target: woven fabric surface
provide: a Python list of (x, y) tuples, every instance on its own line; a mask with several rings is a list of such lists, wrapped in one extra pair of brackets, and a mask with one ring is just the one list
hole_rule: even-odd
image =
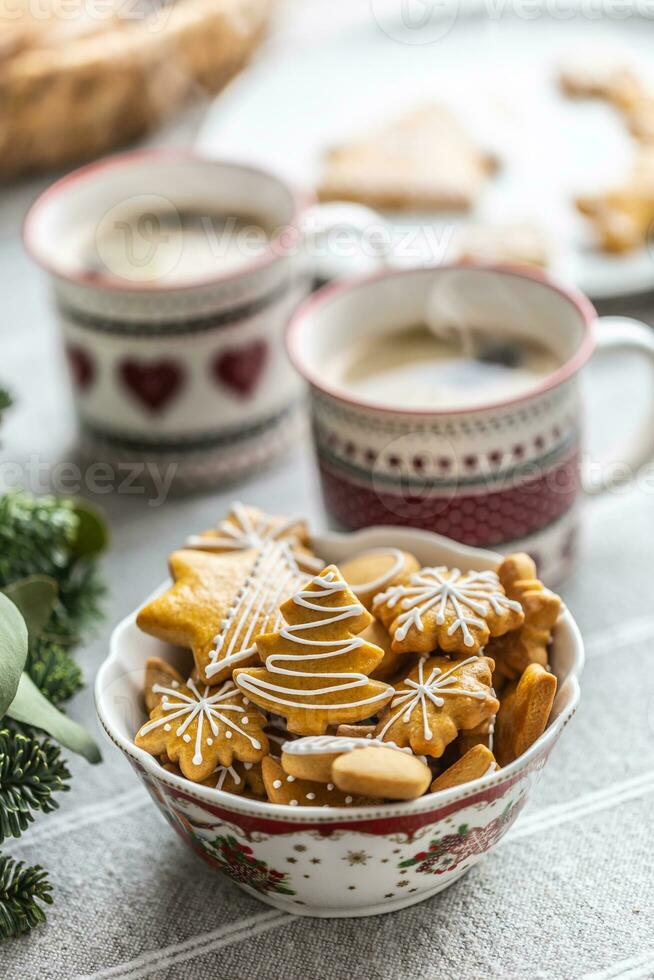
[[(297, 919), (260, 904), (202, 865), (165, 823), (118, 751), (105, 743), (105, 764), (93, 768), (73, 759), (74, 785), (57, 814), (48, 816), (7, 849), (18, 857), (48, 864), (57, 894), (48, 924), (25, 939), (3, 945), (0, 974), (7, 977), (96, 978), (278, 978), (398, 978), (407, 977), (496, 978), (647, 977), (654, 976), (654, 853), (651, 847), (651, 810), (654, 799), (654, 686), (648, 649), (654, 639), (646, 534), (652, 536), (651, 499), (635, 491), (587, 512), (582, 563), (563, 593), (585, 634), (588, 654), (581, 707), (557, 747), (530, 806), (500, 847), (445, 893), (399, 913), (362, 920)], [(161, 579), (166, 556), (191, 529), (210, 524), (229, 506), (230, 495), (174, 502), (147, 512), (138, 501), (111, 501), (114, 541), (105, 569), (112, 588), (107, 625), (82, 657), (89, 680), (105, 654), (110, 626), (133, 607), (135, 598)], [(249, 487), (242, 496), (274, 510), (320, 514), (308, 451)], [(72, 714), (96, 728), (89, 689), (74, 702)]]

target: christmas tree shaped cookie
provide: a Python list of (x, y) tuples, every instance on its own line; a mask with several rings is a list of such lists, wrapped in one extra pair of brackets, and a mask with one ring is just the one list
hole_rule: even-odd
[(478, 656), (455, 660), (442, 656), (422, 659), (399, 686), (389, 706), (381, 716), (375, 734), (378, 739), (394, 742), (397, 746), (410, 746), (414, 752), (440, 758), (448, 744), (454, 740), (460, 731), (475, 727), (497, 712), (499, 704), (492, 691), (492, 670), (495, 664), (489, 658)]
[(155, 685), (153, 693), (161, 695), (161, 700), (151, 713), (150, 720), (141, 727), (135, 738), (135, 744), (156, 757), (164, 752), (171, 761), (178, 764), (184, 776), (196, 782), (201, 782), (213, 774), (218, 766), (230, 768), (234, 759), (244, 762), (257, 762), (269, 752), (268, 739), (262, 730), (267, 721), (260, 712), (256, 711), (229, 680), (219, 689), (198, 685), (190, 678), (186, 685), (178, 685), (168, 688)]
[(280, 627), (279, 605), (302, 586), (307, 577), (299, 571), (289, 545), (283, 542), (269, 541), (260, 549), (243, 550), (226, 555), (189, 550), (178, 551), (171, 556), (169, 564), (174, 586), (153, 600), (140, 611), (136, 622), (143, 631), (173, 644), (191, 648), (202, 683), (215, 685), (231, 677), (232, 669), (257, 662), (258, 658), (254, 640), (257, 634)]
[(285, 624), (279, 631), (258, 636), (256, 642), (260, 658), (266, 665), (262, 668), (236, 669), (233, 680), (254, 703), (286, 718), (289, 732), (322, 735), (329, 725), (358, 721), (377, 713), (392, 696), (393, 688), (368, 676), (382, 660), (384, 651), (357, 635), (368, 626), (372, 618), (350, 590), (334, 565), (329, 567), (280, 607)]

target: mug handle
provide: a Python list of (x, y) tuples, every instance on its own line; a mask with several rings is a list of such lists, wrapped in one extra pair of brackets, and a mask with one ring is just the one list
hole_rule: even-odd
[[(639, 470), (654, 458), (654, 395), (647, 414), (637, 427), (626, 447), (617, 455), (623, 465), (625, 472), (592, 480), (587, 469), (582, 474), (582, 484), (585, 494), (596, 496), (615, 488), (630, 483)], [(596, 345), (595, 355), (618, 350), (636, 350), (651, 362), (654, 375), (654, 333), (650, 327), (638, 320), (629, 317), (611, 316), (598, 318), (598, 328), (595, 335)]]
[[(379, 213), (365, 206), (348, 202), (324, 202), (307, 207), (301, 218), (301, 228), (316, 286), (352, 273), (352, 258), (358, 258), (357, 271), (362, 271), (361, 256), (368, 259), (367, 272), (387, 266), (392, 247), (390, 225)], [(327, 248), (326, 238), (330, 233), (340, 231), (348, 234), (348, 238), (342, 242), (343, 254), (338, 256)]]

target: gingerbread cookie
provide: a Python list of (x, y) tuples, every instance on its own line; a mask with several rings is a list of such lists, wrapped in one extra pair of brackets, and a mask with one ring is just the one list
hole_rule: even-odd
[(413, 555), (395, 548), (385, 548), (381, 547), (368, 550), (357, 555), (340, 565), (340, 572), (351, 590), (365, 607), (370, 611), (375, 594), (405, 579), (412, 573), (419, 570), (420, 564)]
[(145, 705), (148, 712), (152, 711), (161, 701), (162, 694), (154, 691), (154, 687), (162, 688), (169, 687), (177, 688), (185, 683), (181, 674), (170, 664), (158, 657), (151, 657), (146, 660), (144, 694)]
[(368, 675), (382, 660), (384, 652), (356, 635), (371, 623), (372, 617), (350, 591), (335, 566), (330, 566), (311, 580), (307, 586), (282, 605), (281, 613), (286, 624), (278, 632), (257, 636), (256, 645), (265, 668), (236, 669), (233, 678), (242, 691), (258, 705), (286, 718), (289, 731), (301, 734), (323, 734), (329, 725), (365, 719), (378, 711), (392, 696), (393, 688), (379, 681), (371, 681)]
[(455, 239), (455, 246), (461, 260), (466, 261), (490, 263), (505, 263), (545, 268), (550, 264), (554, 248), (551, 238), (545, 229), (537, 225), (525, 223), (494, 225), (472, 225), (463, 227)]
[(216, 553), (228, 553), (246, 550), (259, 550), (272, 541), (283, 541), (288, 544), (298, 565), (303, 571), (314, 574), (324, 568), (324, 563), (310, 552), (308, 530), (305, 522), (300, 519), (267, 514), (258, 508), (234, 501), (230, 513), (216, 527), (188, 538), (185, 544), (185, 548), (198, 549)]
[(236, 795), (240, 795), (244, 793), (246, 789), (246, 782), (242, 763), (235, 762), (232, 766), (218, 766), (210, 776), (200, 782), (201, 784), (208, 787), (218, 789)]
[(518, 682), (511, 685), (502, 698), (495, 725), (494, 753), (500, 765), (505, 766), (523, 754), (544, 732), (550, 715), (557, 688), (557, 678), (546, 670), (539, 664), (534, 663), (528, 666)]
[(520, 628), (490, 640), (485, 652), (495, 660), (497, 675), (510, 679), (517, 679), (530, 663), (537, 663), (546, 668), (548, 661), (548, 651), (553, 629), (561, 612), (561, 600), (538, 580), (535, 562), (526, 554), (516, 554), (506, 557), (498, 568), (498, 575), (507, 595), (521, 604), (525, 615), (524, 623)]
[(392, 648), (399, 652), (430, 652), (438, 647), (447, 652), (476, 653), (486, 644), (491, 636), (499, 636), (521, 625), (524, 618), (520, 604), (506, 596), (495, 571), (472, 571), (466, 572), (441, 566), (424, 568), (413, 574), (403, 583), (394, 586), (376, 596), (373, 603), (375, 613), (388, 628), (393, 638)]
[(644, 246), (654, 217), (654, 145), (645, 145), (638, 152), (631, 167), (631, 171), (624, 183), (599, 195), (579, 197), (576, 202), (578, 210), (593, 223), (600, 248), (607, 252), (622, 253)]
[(391, 741), (400, 746), (410, 746), (415, 753), (439, 758), (461, 730), (473, 728), (497, 712), (499, 703), (493, 695), (491, 684), (491, 674), (494, 664), (489, 658), (478, 656), (450, 660), (442, 655), (422, 659), (398, 687), (391, 703), (381, 715), (376, 730), (376, 736), (383, 741)]
[[(466, 730), (459, 733), (456, 744), (460, 756), (464, 755), (471, 749), (479, 745), (486, 747), (491, 751), (493, 750), (495, 720), (495, 716), (493, 715), (478, 725), (471, 729)], [(493, 675), (494, 693), (497, 697), (497, 689), (495, 686), (495, 675)]]
[(286, 774), (279, 763), (271, 757), (266, 757), (262, 762), (262, 773), (266, 791), (270, 802), (294, 806), (315, 806), (319, 807), (338, 806), (350, 806), (364, 802), (361, 798), (357, 798), (351, 794), (338, 790), (332, 781), (325, 785), (315, 782), (298, 779), (291, 775)]
[(337, 736), (349, 738), (361, 738), (370, 739), (375, 737), (376, 728), (376, 724), (364, 725), (350, 725), (342, 724), (337, 726), (336, 731)]
[(282, 747), (281, 763), (286, 773), (298, 778), (325, 783), (332, 781), (332, 764), (340, 755), (365, 747), (382, 747), (386, 749), (399, 751), (405, 755), (411, 755), (411, 750), (407, 748), (400, 749), (392, 743), (373, 738), (325, 735), (300, 738), (292, 742), (285, 743)]
[(187, 684), (176, 688), (154, 686), (153, 693), (162, 695), (160, 703), (152, 710), (150, 720), (141, 727), (135, 738), (135, 744), (152, 755), (166, 754), (171, 761), (178, 763), (183, 775), (198, 783), (209, 777), (219, 765), (229, 768), (234, 760), (256, 762), (268, 753), (269, 745), (263, 730), (265, 719), (229, 680), (222, 688), (198, 687), (191, 678)]
[(366, 629), (360, 634), (363, 639), (383, 650), (384, 655), (382, 660), (370, 674), (371, 678), (389, 683), (402, 671), (406, 672), (413, 664), (413, 655), (394, 651), (392, 645), (392, 638), (384, 625), (375, 618)]
[(604, 57), (597, 57), (585, 62), (576, 60), (574, 65), (562, 68), (559, 75), (559, 84), (566, 95), (573, 98), (597, 98), (606, 100), (621, 108), (629, 108), (643, 93), (643, 84), (636, 74), (626, 66), (618, 64)]
[(406, 755), (389, 748), (369, 745), (338, 755), (331, 768), (334, 783), (341, 791), (388, 800), (407, 800), (414, 799), (424, 794), (430, 783), (431, 771), (428, 765), (413, 755)]
[(327, 154), (322, 178), (318, 191), (321, 200), (355, 201), (376, 208), (392, 210), (469, 209), (476, 202), (488, 177), (497, 167), (496, 161), (477, 149), (455, 117), (444, 106), (433, 105), (411, 112), (363, 138), (333, 150)]
[(137, 616), (137, 625), (146, 632), (173, 644), (191, 647), (201, 682), (215, 685), (230, 677), (235, 666), (245, 666), (258, 660), (254, 639), (259, 632), (279, 628), (281, 621), (277, 607), (307, 580), (299, 570), (287, 543), (271, 541), (259, 550), (243, 550), (227, 555), (190, 550), (175, 552), (168, 562), (175, 585), (143, 608)]
[(486, 746), (478, 745), (469, 750), (456, 762), (437, 777), (431, 784), (431, 791), (435, 792), (464, 784), (490, 774), (499, 768), (492, 752)]

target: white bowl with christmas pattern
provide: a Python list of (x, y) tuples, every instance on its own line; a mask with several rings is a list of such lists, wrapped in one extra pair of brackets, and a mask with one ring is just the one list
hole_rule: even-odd
[[(575, 712), (580, 696), (579, 680), (584, 658), (582, 637), (570, 612), (565, 609), (554, 631), (551, 664), (559, 683), (551, 717), (544, 734), (516, 761), (473, 782), (406, 802), (342, 808), (293, 807), (254, 800), (193, 783), (162, 768), (157, 760), (133, 744), (134, 735), (146, 718), (142, 699), (145, 661), (155, 655), (180, 665), (183, 652), (138, 630), (133, 612), (113, 632), (110, 653), (96, 677), (95, 696), (99, 719), (110, 740), (124, 753), (170, 825), (206, 863), (267, 904), (294, 914), (322, 917), (364, 916), (394, 911), (429, 898), (454, 883), (501, 840), (525, 806), (563, 730)], [(379, 526), (350, 534), (329, 533), (313, 538), (313, 550), (326, 561), (337, 563), (367, 548), (393, 547), (413, 552), (424, 565), (450, 565), (465, 570), (494, 568), (500, 559), (495, 553), (469, 548), (427, 531)]]

